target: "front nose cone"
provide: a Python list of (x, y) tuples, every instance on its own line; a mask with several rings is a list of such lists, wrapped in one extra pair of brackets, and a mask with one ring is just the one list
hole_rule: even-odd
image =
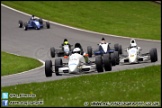
[(129, 60), (131, 63), (136, 62), (136, 55), (130, 55)]
[(75, 64), (69, 66), (69, 71), (71, 72), (75, 72), (77, 69), (77, 65)]

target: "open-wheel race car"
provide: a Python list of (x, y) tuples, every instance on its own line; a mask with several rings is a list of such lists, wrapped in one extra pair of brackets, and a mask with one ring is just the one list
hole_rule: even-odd
[(152, 62), (156, 62), (158, 60), (157, 49), (155, 48), (149, 49), (151, 50), (147, 53), (143, 53), (142, 55), (141, 50), (142, 50), (141, 47), (138, 47), (135, 40), (133, 38), (130, 42), (131, 45), (126, 49), (127, 55), (121, 55), (120, 63), (123, 64), (128, 63), (130, 64), (135, 63), (146, 62), (150, 61)]
[(116, 44), (114, 45), (114, 49), (110, 48), (110, 44), (112, 43), (109, 43), (105, 42), (107, 43), (102, 43), (98, 44), (98, 49), (97, 49), (93, 51), (92, 47), (90, 46), (87, 47), (87, 52), (90, 58), (91, 57), (94, 55), (95, 56), (101, 55), (101, 56), (105, 54), (109, 54), (109, 56), (111, 60), (113, 66), (120, 64), (119, 63), (119, 54), (122, 54), (122, 45)]
[(65, 45), (61, 45), (60, 48), (61, 49), (56, 49), (53, 47), (50, 48), (50, 53), (52, 58), (54, 58), (56, 55), (56, 53), (58, 57), (62, 57), (66, 55), (67, 56), (69, 56), (72, 52), (73, 49), (78, 47), (79, 48), (81, 49), (81, 55), (83, 55), (83, 51), (84, 52), (82, 47), (80, 43), (75, 43), (74, 48), (71, 48), (74, 46), (69, 44)]
[(69, 73), (75, 73), (92, 72), (96, 71), (99, 72), (110, 71), (112, 70), (112, 66), (111, 62), (109, 58), (109, 54), (103, 54), (105, 55), (101, 56), (100, 55), (95, 57), (95, 61), (90, 61), (90, 59), (88, 63), (84, 62), (83, 58), (81, 54), (79, 54), (79, 55), (75, 53), (70, 55), (69, 54), (68, 61), (67, 63), (63, 63), (63, 62), (62, 58), (57, 58), (56, 57), (55, 62), (54, 66), (51, 60), (46, 60), (45, 63), (45, 76), (47, 77), (51, 77), (53, 72), (54, 74), (55, 72), (56, 76), (60, 75), (60, 73), (64, 74)]
[(18, 24), (19, 22), (19, 28), (22, 28), (23, 27), (25, 31), (29, 29), (34, 29), (38, 30), (44, 28), (44, 26), (48, 27), (46, 28), (49, 29), (50, 27), (50, 23), (48, 22), (46, 22), (46, 26), (45, 24), (43, 24), (43, 20), (40, 18), (38, 19), (34, 18), (36, 19), (31, 19), (28, 21), (24, 23), (23, 22), (22, 20), (19, 20)]

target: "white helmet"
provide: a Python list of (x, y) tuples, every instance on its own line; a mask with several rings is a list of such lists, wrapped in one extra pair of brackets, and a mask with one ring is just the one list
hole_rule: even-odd
[(132, 47), (136, 47), (137, 45), (135, 39), (131, 39), (130, 42), (130, 46)]
[(73, 51), (73, 53), (76, 53), (81, 54), (81, 52), (80, 48), (75, 48)]

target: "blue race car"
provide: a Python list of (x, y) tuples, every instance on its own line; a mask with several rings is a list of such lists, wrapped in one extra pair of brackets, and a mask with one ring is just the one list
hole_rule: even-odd
[(92, 51), (92, 47), (90, 46), (87, 47), (87, 52), (90, 58), (91, 57), (93, 56), (91, 55), (99, 56), (97, 55), (101, 55), (101, 56), (105, 54), (109, 54), (110, 59), (111, 57), (112, 65), (115, 66), (117, 64), (119, 64), (119, 54), (122, 54), (122, 46), (118, 44), (116, 44), (114, 45), (114, 49), (111, 49), (110, 47), (110, 43), (103, 43), (105, 44), (100, 43), (99, 45), (98, 43), (98, 49), (96, 49), (93, 53)]
[[(25, 31), (29, 29), (34, 29), (38, 30), (44, 27), (43, 20), (41, 19), (30, 19), (28, 22), (23, 24), (23, 23), (20, 19), (19, 22), (19, 28), (22, 28), (24, 25), (24, 29)], [(50, 23), (48, 22), (46, 22), (46, 26), (48, 30), (50, 27)]]

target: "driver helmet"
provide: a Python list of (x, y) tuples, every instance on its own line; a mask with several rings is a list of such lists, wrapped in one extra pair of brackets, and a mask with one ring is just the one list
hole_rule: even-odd
[(135, 39), (131, 39), (130, 42), (130, 46), (132, 47), (136, 47), (137, 45)]
[(103, 41), (105, 41), (105, 38), (100, 39)]
[(34, 19), (34, 15), (32, 15), (32, 19)]
[(76, 53), (81, 54), (81, 52), (80, 48), (75, 48), (73, 51), (73, 53)]
[(68, 40), (66, 39), (64, 39), (64, 45), (67, 45), (68, 44)]
[(64, 38), (64, 42), (69, 40), (65, 39)]
[(106, 42), (105, 43), (105, 38), (102, 38), (101, 40), (101, 44), (105, 44)]
[(64, 45), (67, 45), (68, 43), (68, 41), (66, 41), (65, 40)]

